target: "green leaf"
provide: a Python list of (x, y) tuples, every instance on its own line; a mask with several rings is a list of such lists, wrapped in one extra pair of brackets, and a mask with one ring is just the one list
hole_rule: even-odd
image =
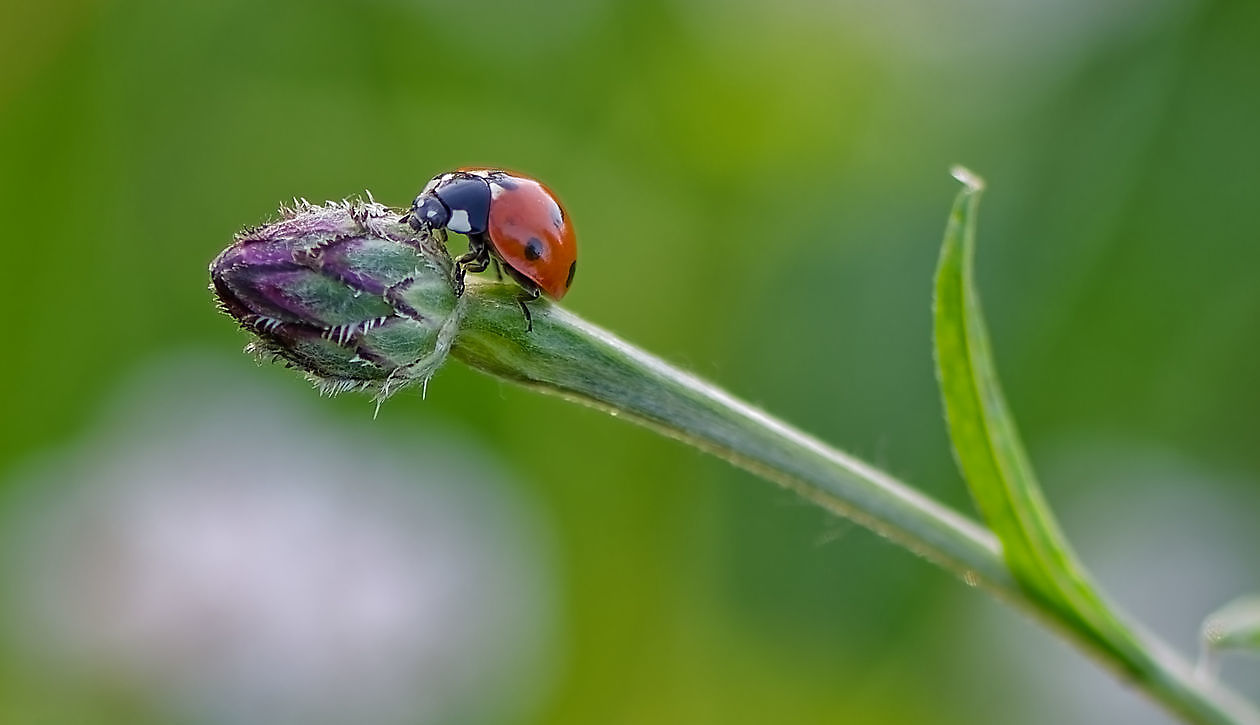
[(1260, 651), (1260, 595), (1252, 595), (1232, 601), (1206, 618), (1201, 629), (1204, 650), (1249, 649)]
[(1038, 483), (1001, 390), (974, 279), (975, 230), (976, 212), (983, 182), (966, 169), (956, 168), (953, 175), (966, 185), (956, 199), (945, 234), (936, 277), (934, 320), (936, 366), (951, 438), (957, 460), (980, 512), (1001, 541), (1006, 562), (1021, 586), (1080, 625), (1101, 647), (1114, 648), (1132, 639), (1092, 587), (1054, 519)]

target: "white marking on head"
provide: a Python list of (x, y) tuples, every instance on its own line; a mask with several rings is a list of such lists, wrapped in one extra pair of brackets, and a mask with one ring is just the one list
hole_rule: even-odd
[(496, 199), (507, 189), (499, 184), (494, 182), (490, 182), (489, 186), (491, 191), (492, 199)]
[(492, 175), (498, 172), (493, 169), (478, 169), (466, 172), (466, 173), (483, 178), (488, 178)]
[(467, 233), (471, 230), (471, 226), (467, 211), (462, 209), (456, 209), (451, 212), (450, 218), (447, 224), (447, 228), (458, 233)]

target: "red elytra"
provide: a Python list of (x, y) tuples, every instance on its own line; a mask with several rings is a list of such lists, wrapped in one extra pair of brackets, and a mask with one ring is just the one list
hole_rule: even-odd
[(497, 168), (463, 167), (456, 171), (483, 176), (489, 182), (491, 190), (487, 234), (495, 253), (511, 271), (531, 281), (550, 297), (559, 300), (566, 294), (572, 283), (576, 269), (577, 243), (572, 221), (554, 193), (538, 180), (522, 174)]

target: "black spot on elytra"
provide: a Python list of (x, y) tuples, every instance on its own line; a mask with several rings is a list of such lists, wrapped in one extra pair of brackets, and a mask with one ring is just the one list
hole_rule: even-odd
[(572, 285), (576, 269), (576, 260), (570, 266), (565, 284), (566, 288)]
[(527, 260), (531, 261), (535, 261), (541, 258), (543, 250), (543, 243), (536, 237), (531, 237), (526, 244), (524, 250), (524, 255)]

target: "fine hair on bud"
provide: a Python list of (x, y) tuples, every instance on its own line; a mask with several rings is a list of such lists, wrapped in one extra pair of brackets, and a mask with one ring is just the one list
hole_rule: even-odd
[(398, 212), (368, 199), (314, 205), (302, 200), (281, 209), (279, 220), (243, 231), (210, 264), (211, 291), (217, 296), (221, 308), (254, 337), (246, 350), (264, 358), (280, 359), (303, 371), (326, 394), (365, 389), (383, 399), (408, 384), (426, 383), (448, 355), (463, 310), (452, 283), (453, 264), (443, 245), (426, 232), (418, 232), (399, 220)]

